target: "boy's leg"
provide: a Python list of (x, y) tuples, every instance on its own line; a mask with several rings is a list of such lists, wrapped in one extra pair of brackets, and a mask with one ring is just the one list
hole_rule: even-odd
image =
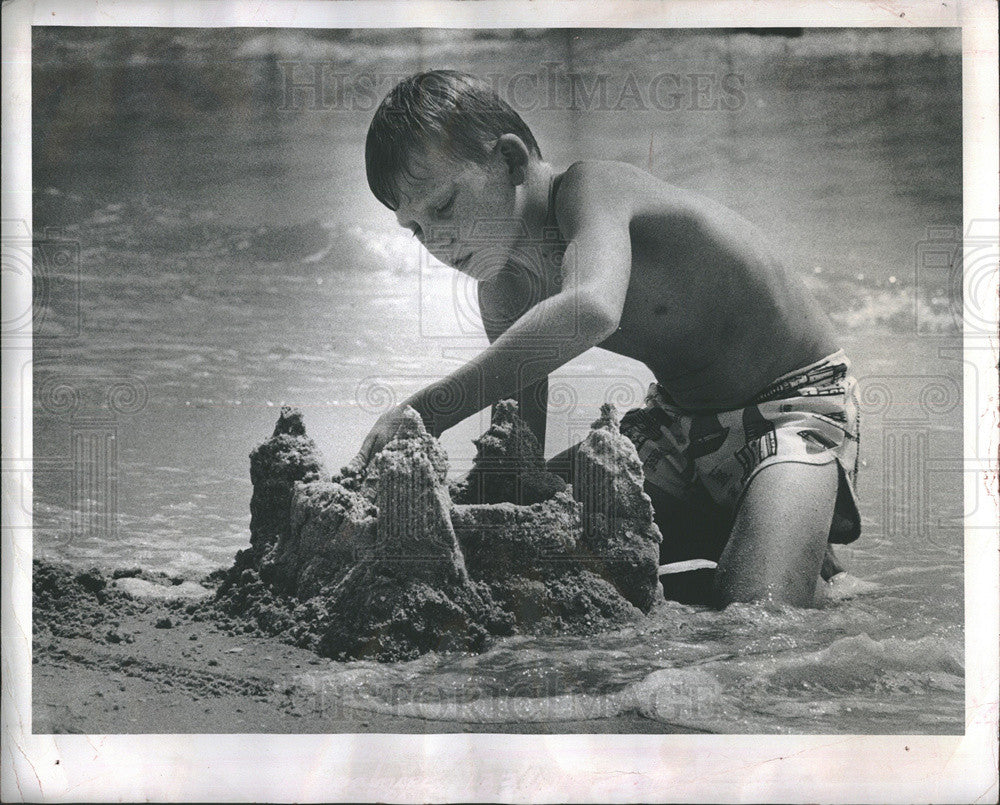
[[(734, 595), (737, 589), (748, 590), (757, 579), (744, 580), (738, 568), (728, 567), (720, 556), (735, 531), (732, 514), (714, 503), (701, 486), (696, 487), (691, 500), (682, 500), (647, 482), (643, 487), (653, 503), (654, 519), (663, 536), (660, 565), (696, 558), (720, 560), (719, 573), (708, 570), (695, 570), (662, 577), (665, 597), (685, 603), (703, 604), (718, 603), (727, 604), (734, 600), (754, 600)], [(756, 486), (765, 474), (776, 469), (792, 467), (791, 478), (776, 478), (773, 484), (765, 479), (758, 493), (765, 499), (775, 494), (769, 487), (778, 486), (777, 500), (791, 501), (797, 488), (801, 489), (804, 481), (811, 473), (819, 476), (828, 475), (822, 470), (832, 470), (833, 497), (837, 496), (837, 474), (834, 464), (820, 466), (799, 464), (779, 463), (759, 472), (752, 485)], [(548, 461), (545, 468), (572, 484), (575, 454), (580, 445), (574, 445)], [(824, 535), (820, 574), (827, 581), (843, 569)], [(741, 544), (734, 543), (730, 549), (730, 556), (738, 557), (747, 551)], [(747, 510), (743, 513), (743, 522), (765, 522)], [(746, 509), (747, 499), (759, 494), (748, 489), (740, 510)], [(826, 518), (825, 534), (832, 534), (831, 518)], [(747, 533), (748, 526), (740, 525), (741, 531)], [(741, 560), (734, 558), (729, 565)], [(780, 527), (774, 534), (780, 535)]]
[(730, 536), (719, 562), (715, 580), (715, 591), (718, 605), (725, 606), (735, 601), (771, 600), (806, 607), (813, 603), (817, 580), (824, 562), (839, 482), (837, 464), (832, 461), (821, 465), (792, 462), (775, 463), (760, 470), (751, 481), (738, 508)]
[[(659, 528), (663, 537), (660, 563), (664, 564), (697, 558), (716, 560), (726, 542), (732, 523), (732, 517), (720, 506), (716, 504), (702, 487), (696, 484), (688, 498), (681, 499), (646, 480), (644, 490), (651, 500), (654, 513), (654, 521)], [(574, 481), (573, 475), (574, 459), (579, 445), (575, 445), (546, 462), (546, 470), (558, 475), (571, 485)]]
[[(692, 559), (708, 559), (716, 561), (726, 543), (732, 523), (732, 514), (714, 502), (704, 488), (697, 483), (683, 499), (668, 492), (646, 480), (644, 490), (651, 500), (655, 522), (661, 532), (660, 565)], [(714, 601), (713, 588), (714, 570), (693, 570), (661, 576), (665, 598), (683, 603), (711, 605)], [(580, 445), (575, 445), (550, 459), (546, 464), (547, 470), (560, 476), (570, 484), (574, 483), (573, 472), (575, 454)]]

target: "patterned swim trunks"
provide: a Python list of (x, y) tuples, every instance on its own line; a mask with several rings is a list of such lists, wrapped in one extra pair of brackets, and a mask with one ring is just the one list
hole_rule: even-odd
[(727, 512), (734, 513), (751, 480), (765, 467), (784, 462), (820, 465), (836, 461), (840, 481), (829, 541), (846, 544), (857, 539), (861, 531), (855, 491), (859, 442), (858, 403), (855, 378), (850, 374), (850, 361), (841, 349), (821, 360), (776, 379), (745, 408), (728, 411), (703, 412), (684, 409), (672, 403), (666, 392), (656, 382), (650, 386), (644, 408), (631, 410), (621, 420), (621, 431), (636, 445), (647, 483), (684, 502), (707, 492), (712, 501)]

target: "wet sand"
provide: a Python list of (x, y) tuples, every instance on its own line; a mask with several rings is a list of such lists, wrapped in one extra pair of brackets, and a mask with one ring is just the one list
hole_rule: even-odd
[(72, 593), (72, 615), (36, 605), (33, 662), (33, 733), (132, 734), (210, 733), (451, 733), (474, 732), (507, 733), (684, 733), (692, 730), (632, 715), (595, 720), (561, 721), (536, 724), (484, 724), (392, 716), (347, 706), (339, 698), (310, 682), (310, 675), (319, 673), (332, 662), (311, 652), (282, 643), (279, 639), (236, 633), (237, 629), (205, 618), (205, 607), (188, 614), (186, 600), (138, 600), (115, 594), (104, 604), (92, 597), (82, 602), (78, 593)]

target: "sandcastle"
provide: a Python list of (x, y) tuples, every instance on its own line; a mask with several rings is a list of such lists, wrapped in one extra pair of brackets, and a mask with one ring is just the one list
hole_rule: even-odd
[(251, 546), (239, 553), (218, 594), (233, 607), (253, 590), (292, 604), (289, 628), (319, 653), (333, 658), (406, 659), (431, 650), (480, 651), (492, 637), (518, 633), (593, 632), (626, 624), (649, 611), (657, 597), (660, 536), (644, 486), (641, 465), (632, 443), (619, 432), (616, 412), (607, 404), (576, 452), (573, 487), (546, 470), (540, 448), (511, 400), (496, 405), (490, 429), (476, 443), (478, 450), (472, 471), (463, 480), (449, 484), (447, 456), (411, 408), (395, 437), (363, 470), (344, 470), (327, 481), (315, 443), (306, 435), (300, 412), (283, 407), (272, 437), (251, 454)]

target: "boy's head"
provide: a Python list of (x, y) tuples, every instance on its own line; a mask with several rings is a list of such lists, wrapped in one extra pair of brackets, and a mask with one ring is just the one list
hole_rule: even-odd
[(382, 101), (370, 125), (366, 142), (366, 168), (369, 185), (377, 199), (390, 209), (395, 210), (399, 204), (397, 181), (408, 173), (411, 159), (430, 148), (435, 148), (453, 158), (481, 162), (489, 157), (498, 138), (505, 134), (516, 134), (536, 157), (541, 158), (540, 150), (530, 130), (518, 113), (496, 94), (488, 83), (472, 75), (450, 70), (437, 70), (414, 75), (398, 83)]
[(460, 72), (443, 70), (417, 74), (400, 82), (382, 101), (371, 123), (366, 140), (366, 170), (370, 189), (381, 202), (396, 213), (400, 224), (412, 230), (438, 259), (464, 269), (476, 248), (469, 240), (474, 223), (486, 217), (492, 223), (517, 217), (514, 188), (525, 181), (528, 162), (542, 158), (536, 140), (522, 118), (481, 79)]

